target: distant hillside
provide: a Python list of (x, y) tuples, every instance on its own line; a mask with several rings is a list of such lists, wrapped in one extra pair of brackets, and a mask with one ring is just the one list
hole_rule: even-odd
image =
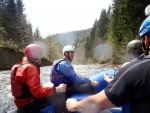
[[(77, 44), (81, 42), (84, 42), (85, 43), (87, 37), (89, 37), (91, 30), (92, 29), (88, 29), (86, 30), (73, 31), (64, 33), (60, 33), (53, 35), (48, 36), (48, 37), (43, 40), (46, 45), (47, 50), (46, 50), (47, 52), (46, 53), (47, 59), (52, 60), (52, 61), (56, 59), (62, 58), (63, 54), (62, 56), (62, 50), (64, 46), (69, 44), (75, 46), (76, 48), (77, 49), (84, 52), (84, 44), (81, 49), (79, 46), (79, 49)], [(84, 58), (84, 53), (83, 55), (83, 60)]]
[[(70, 44), (75, 46), (77, 51), (76, 50), (74, 61), (73, 59), (73, 63), (80, 64), (92, 63), (93, 61), (98, 62), (105, 62), (109, 61), (110, 58), (112, 53), (111, 47), (105, 42), (101, 43), (100, 42), (98, 39), (94, 42), (93, 46), (94, 45), (92, 52), (93, 50), (93, 59), (87, 59), (86, 54), (85, 52), (87, 48), (84, 47), (86, 47), (85, 44), (86, 44), (88, 39), (89, 39), (91, 33), (91, 29), (87, 29), (87, 30), (74, 31), (65, 33), (56, 34), (48, 37), (48, 38), (46, 42), (49, 42), (48, 44), (49, 50), (49, 57), (47, 58), (51, 58), (48, 60), (54, 60), (60, 58), (62, 58), (62, 50), (64, 46)], [(49, 41), (48, 40), (49, 38), (51, 40)], [(57, 43), (54, 42), (56, 41)], [(90, 43), (92, 43), (91, 41)]]
[(60, 46), (64, 46), (68, 44), (74, 45), (77, 39), (81, 40), (84, 39), (90, 35), (90, 33), (91, 29), (89, 29), (85, 30), (75, 31), (63, 33), (53, 35), (56, 39), (58, 42)]

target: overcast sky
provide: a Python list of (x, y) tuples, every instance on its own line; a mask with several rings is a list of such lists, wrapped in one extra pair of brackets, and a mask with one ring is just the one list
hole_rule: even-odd
[(99, 18), (101, 11), (102, 8), (107, 9), (109, 5), (110, 3), (111, 5), (111, 0), (23, 0), (23, 2), (25, 6), (25, 12), (27, 16), (27, 20), (32, 24), (33, 30), (38, 27), (43, 38), (49, 35), (57, 33), (61, 33), (70, 31), (79, 30), (90, 28), (92, 27), (96, 18), (99, 19)]

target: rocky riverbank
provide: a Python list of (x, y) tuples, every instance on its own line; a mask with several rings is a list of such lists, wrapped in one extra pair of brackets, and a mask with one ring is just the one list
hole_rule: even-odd
[[(6, 70), (11, 69), (12, 66), (17, 63), (21, 61), (24, 55), (24, 53), (20, 51), (15, 51), (17, 50), (1, 47), (0, 48), (0, 54), (1, 52), (0, 59), (1, 59), (0, 62), (0, 70)], [(47, 59), (42, 59), (42, 64), (40, 65), (45, 66), (47, 66), (52, 64), (52, 61), (48, 61)]]

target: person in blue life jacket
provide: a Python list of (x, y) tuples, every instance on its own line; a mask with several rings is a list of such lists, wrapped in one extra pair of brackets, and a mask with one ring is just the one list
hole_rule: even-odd
[(110, 108), (117, 106), (121, 106), (127, 102), (128, 100), (130, 103), (130, 113), (150, 113), (150, 64), (150, 54), (149, 56), (150, 50), (149, 51), (150, 43), (150, 16), (148, 16), (143, 22), (140, 27), (139, 34), (142, 40), (142, 47), (144, 51), (144, 54), (138, 59), (119, 69), (114, 78), (105, 89), (98, 93), (94, 95), (88, 97), (80, 101), (78, 101), (75, 99), (68, 99), (66, 102), (66, 106), (68, 110), (72, 112), (77, 111), (81, 112), (82, 113), (97, 113), (105, 109)]
[[(122, 67), (138, 59), (143, 53), (144, 52), (142, 48), (142, 41), (138, 39), (135, 39), (131, 41), (127, 44), (127, 50), (131, 60), (127, 62), (124, 63), (121, 67)], [(126, 102), (122, 107), (122, 113), (130, 113), (130, 102)], [(114, 79), (107, 74), (104, 75), (104, 80), (109, 83)]]
[(51, 81), (54, 85), (56, 88), (59, 84), (63, 83), (67, 85), (67, 88), (65, 93), (60, 93), (56, 94), (55, 103), (56, 103), (55, 106), (56, 113), (68, 113), (67, 108), (66, 110), (66, 105), (65, 103), (67, 99), (68, 98), (73, 94), (81, 93), (90, 94), (96, 94), (96, 92), (93, 87), (94, 86), (98, 86), (100, 84), (99, 82), (90, 80), (90, 79), (79, 76), (74, 70), (74, 69), (71, 63), (74, 57), (75, 49), (75, 47), (71, 45), (68, 45), (63, 48), (63, 59), (56, 60), (54, 61), (51, 69), (51, 73), (50, 75)]

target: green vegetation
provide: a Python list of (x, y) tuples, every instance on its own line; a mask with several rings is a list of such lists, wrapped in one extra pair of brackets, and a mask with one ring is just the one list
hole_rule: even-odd
[(149, 3), (149, 1), (145, 0), (139, 1), (141, 0), (114, 0), (114, 4), (113, 6), (111, 20), (109, 26), (110, 26), (109, 33), (109, 37), (108, 39), (113, 48), (113, 52), (111, 60), (113, 64), (118, 64), (121, 62), (122, 58), (125, 54), (126, 48), (127, 43), (132, 40), (138, 38), (139, 38), (138, 32), (141, 24), (144, 19), (146, 18), (144, 12), (145, 8)]
[(13, 48), (19, 50), (19, 49), (24, 47), (30, 41), (32, 37), (32, 31), (31, 24), (26, 21), (26, 17), (24, 13), (23, 15), (24, 7), (23, 9), (23, 4), (21, 0), (8, 0), (8, 2), (4, 1), (6, 0), (1, 0), (0, 3), (0, 42), (1, 46), (5, 46), (11, 48)]
[(134, 39), (139, 38), (138, 32), (140, 26), (142, 22), (146, 17), (144, 13), (145, 8), (150, 2), (147, 0), (113, 0), (113, 5), (108, 7), (108, 9), (102, 9), (100, 13), (100, 18), (95, 20), (92, 28), (85, 30), (75, 31), (64, 33), (51, 35), (44, 39), (40, 36), (40, 30), (37, 28), (33, 33), (31, 24), (26, 19), (26, 15), (22, 12), (24, 12), (24, 6), (21, 0), (7, 0), (8, 2), (4, 0), (0, 0), (0, 47), (12, 48), (16, 50), (21, 50), (28, 44), (36, 41), (37, 42), (44, 43), (46, 46), (46, 58), (50, 60), (54, 60), (58, 58), (62, 58), (62, 47), (67, 44), (71, 44), (77, 47), (77, 55), (74, 61), (78, 63), (93, 63), (97, 62), (102, 63), (110, 62), (117, 65), (123, 63), (127, 54), (126, 50), (126, 46), (128, 42)]
[[(138, 34), (139, 28), (142, 22), (146, 17), (144, 13), (145, 8), (150, 2), (146, 0), (141, 0), (143, 1), (137, 0), (114, 0), (112, 6), (109, 6), (108, 10), (107, 11), (104, 9), (101, 11), (100, 18), (99, 20), (96, 20), (94, 24), (90, 35), (87, 39), (85, 48), (86, 54), (85, 53), (85, 58), (90, 58), (93, 62), (95, 61), (94, 54), (94, 49), (98, 44), (102, 44), (105, 43), (111, 46), (113, 51), (112, 50), (112, 54), (109, 60), (108, 61), (110, 60), (112, 64), (119, 64), (124, 62), (123, 59), (125, 59), (124, 56), (126, 56), (126, 46), (128, 42), (134, 39), (139, 38)], [(101, 56), (102, 55), (98, 56), (101, 57)]]
[(44, 40), (44, 41), (46, 45), (47, 50), (46, 51), (46, 58), (51, 61), (58, 59), (62, 57), (60, 50), (60, 47), (56, 41), (56, 39), (55, 38), (51, 36), (52, 37), (49, 37), (45, 39)]

